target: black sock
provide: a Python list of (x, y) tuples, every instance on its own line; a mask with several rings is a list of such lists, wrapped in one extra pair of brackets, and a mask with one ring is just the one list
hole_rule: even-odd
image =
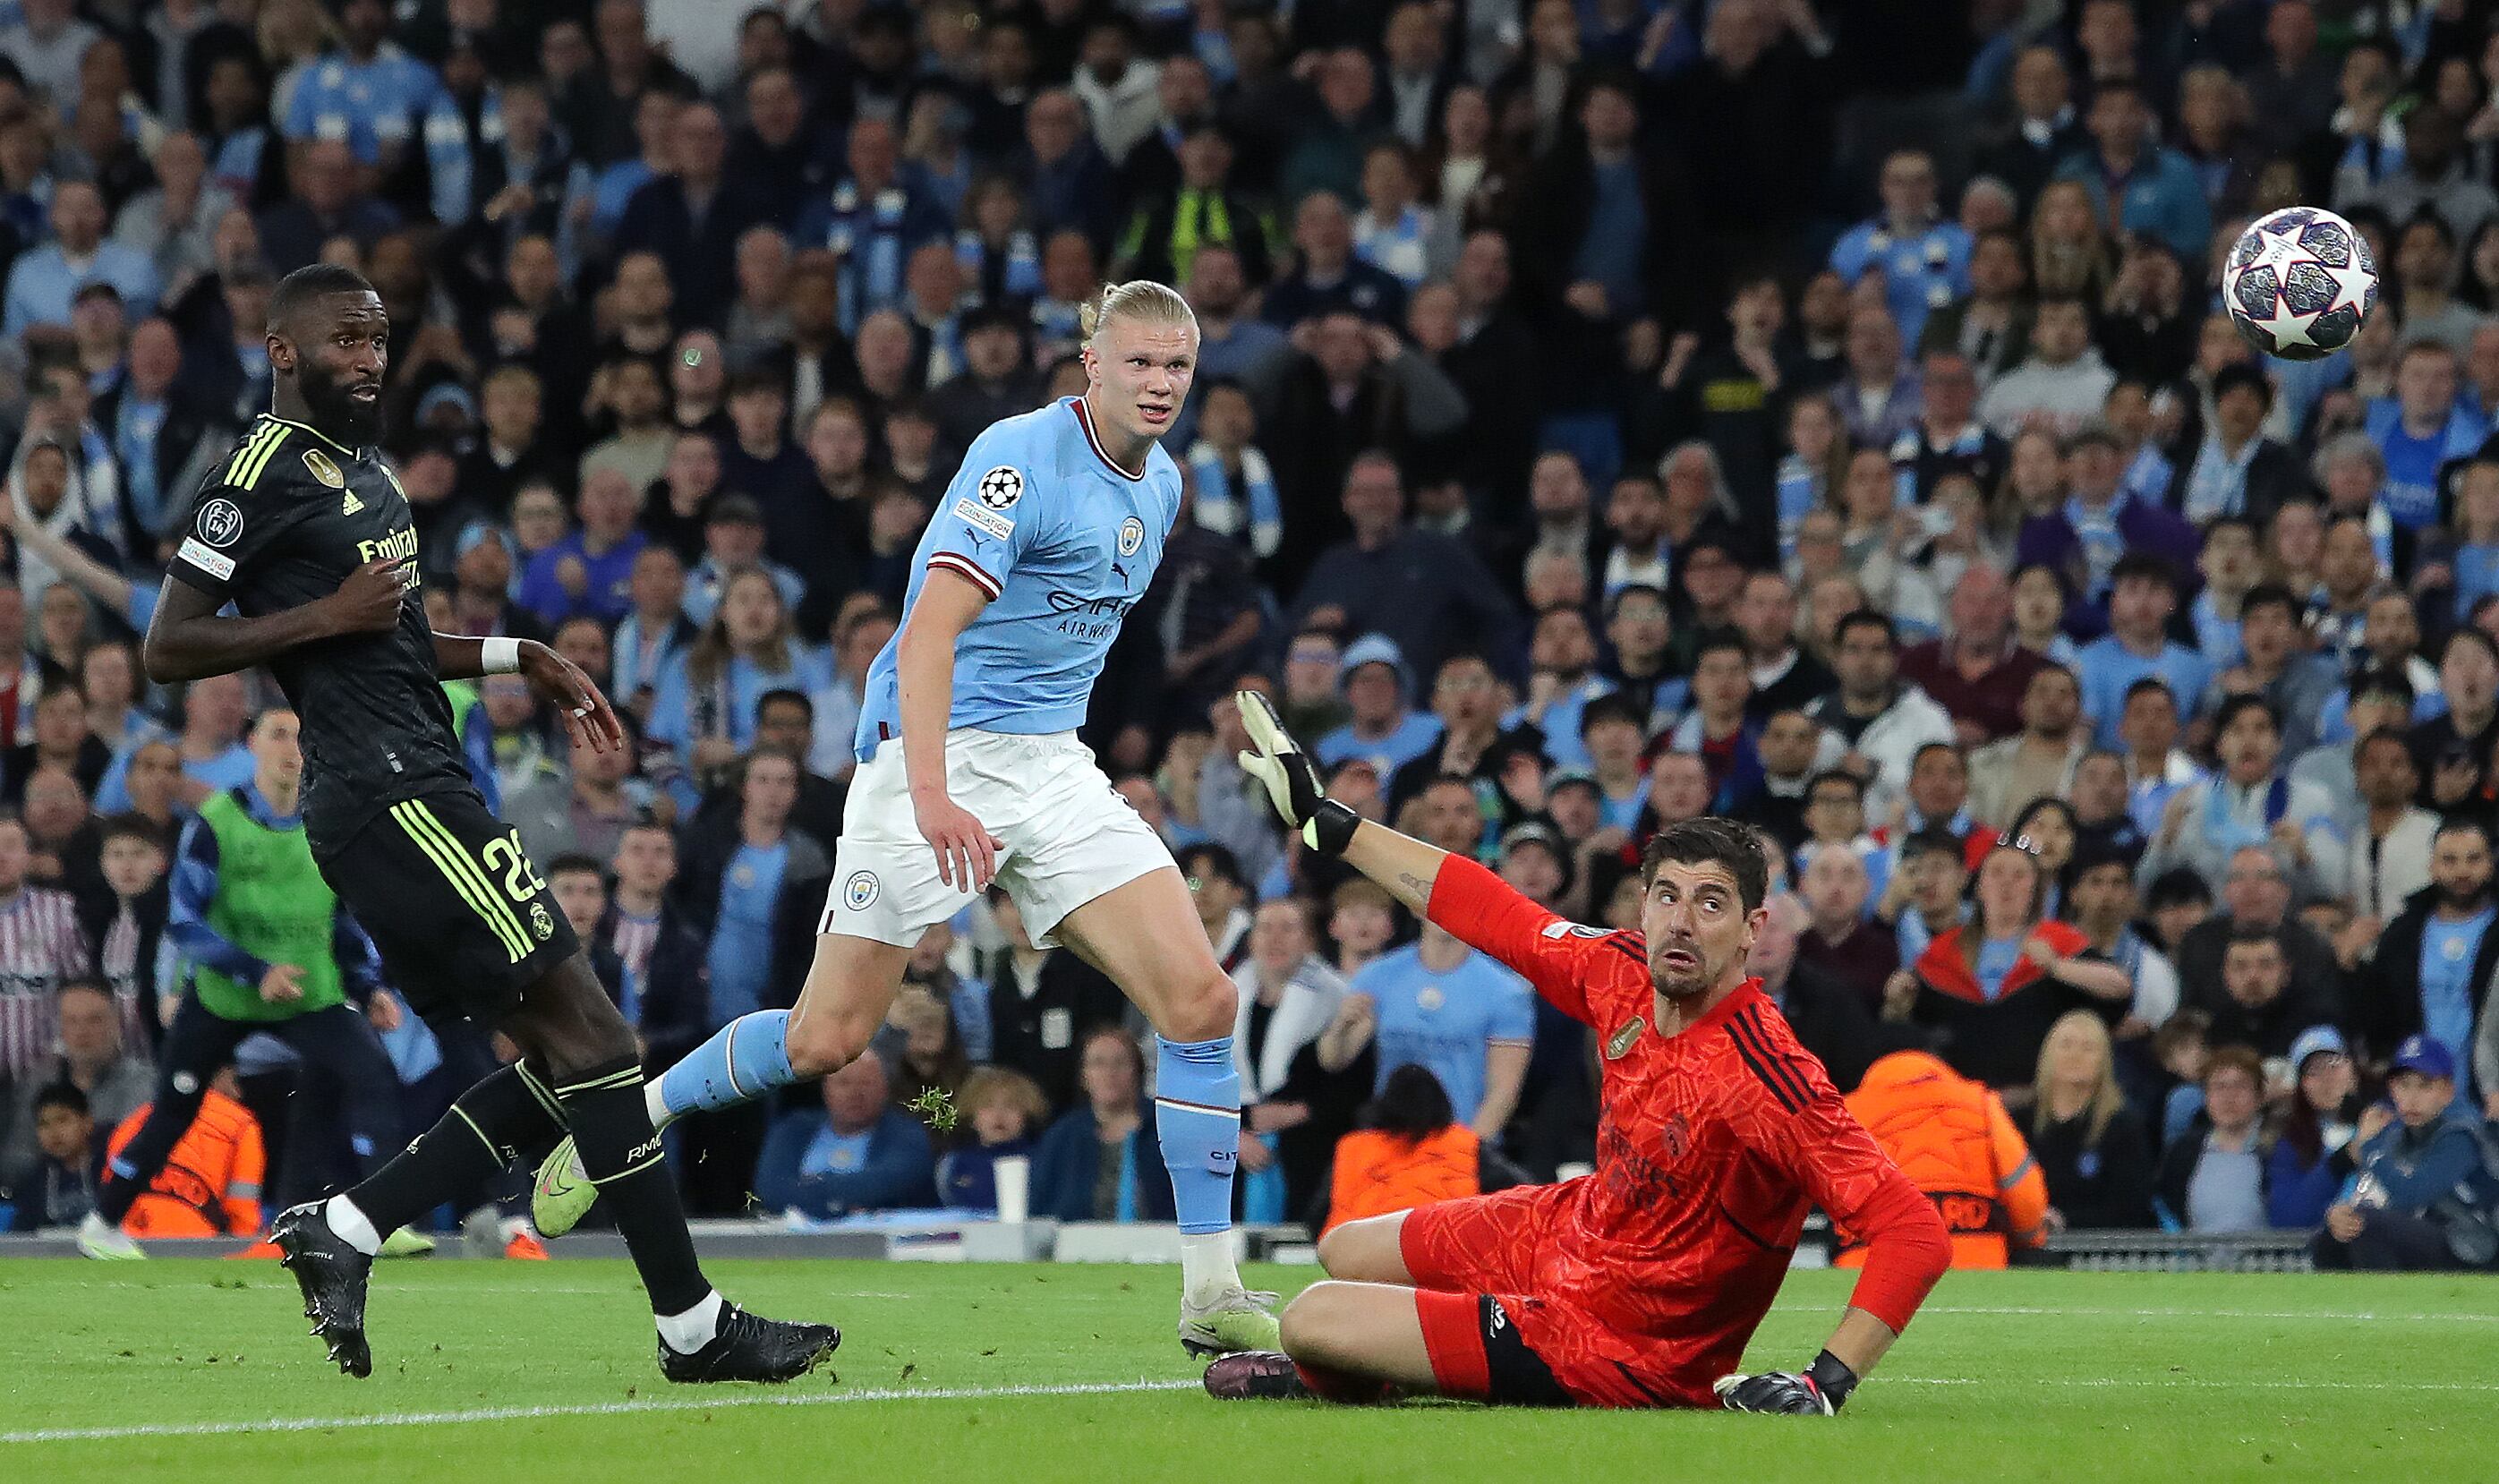
[(540, 1079), (517, 1064), (503, 1067), (464, 1092), (437, 1124), (347, 1194), (383, 1237), (445, 1201), (456, 1199), (503, 1170), (520, 1147), (535, 1146), (561, 1135), (557, 1101)]
[(587, 1071), (555, 1089), (583, 1163), (629, 1248), (657, 1314), (677, 1315), (702, 1302), (712, 1290), (698, 1265), (671, 1176), (646, 1109), (640, 1068), (631, 1057)]

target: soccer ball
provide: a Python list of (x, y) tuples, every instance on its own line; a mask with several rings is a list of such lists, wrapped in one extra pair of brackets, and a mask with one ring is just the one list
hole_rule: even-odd
[(2235, 243), (2222, 272), (2221, 295), (2241, 336), (2259, 352), (2294, 361), (2320, 360), (2348, 346), (2377, 300), (2379, 277), (2365, 242), (2347, 219), (2320, 208), (2296, 207), (2277, 210), (2254, 222)]

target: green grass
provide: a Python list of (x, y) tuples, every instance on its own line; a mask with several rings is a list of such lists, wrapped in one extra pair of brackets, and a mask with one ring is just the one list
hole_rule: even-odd
[[(1768, 1481), (2304, 1478), (2499, 1479), (2499, 1430), (2486, 1390), (2499, 1371), (2499, 1283), (2472, 1278), (1981, 1274), (1949, 1276), (1889, 1362), (1835, 1423), (1703, 1414), (1518, 1412), (1436, 1403), (1372, 1410), (1214, 1403), (1194, 1389), (895, 1397), (884, 1393), (1187, 1382), (1195, 1372), (1173, 1339), (1175, 1270), (800, 1262), (714, 1263), (724, 1288), (763, 1312), (834, 1318), (847, 1334), (832, 1369), (784, 1390), (688, 1391), (660, 1382), (631, 1270), (611, 1263), (391, 1265), (373, 1296), (375, 1374), (362, 1383), (336, 1374), (305, 1333), (292, 1284), (274, 1265), (172, 1261), (123, 1267), (24, 1259), (0, 1264), (0, 1479), (32, 1481), (600, 1479), (614, 1484), (745, 1484), (751, 1479), (1084, 1481), (1291, 1480)], [(1799, 1273), (1755, 1339), (1756, 1364), (1799, 1366), (1820, 1346), (1846, 1293), (1846, 1274)], [(29, 1439), (29, 1432), (139, 1426), (228, 1430), (169, 1436)], [(1252, 1275), (1288, 1291), (1316, 1274), (1295, 1268)], [(445, 1416), (501, 1408), (577, 1409), (522, 1417)], [(252, 1426), (285, 1418), (331, 1424), (281, 1430)]]

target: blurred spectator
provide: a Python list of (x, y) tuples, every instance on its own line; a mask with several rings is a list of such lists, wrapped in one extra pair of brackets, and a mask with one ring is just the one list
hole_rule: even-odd
[(646, 1065), (666, 1067), (710, 1031), (704, 937), (671, 888), (677, 876), (678, 853), (672, 835), (658, 823), (640, 821), (624, 830), (608, 862), (614, 885), (599, 919), (582, 941), (613, 952), (624, 973), (623, 987), (644, 1043)]
[(1937, 182), (1933, 161), (1920, 150), (1899, 150), (1883, 161), (1879, 178), (1883, 213), (1848, 231), (1833, 249), (1831, 267), (1852, 284), (1868, 272), (1881, 273), (1886, 304), (1902, 340), (1917, 344), (1929, 310), (1969, 290), (1970, 237), (1958, 223), (1938, 219), (1936, 209)]
[[(2109, 634), (2081, 649), (2074, 661), (2086, 712), (2094, 722), (2098, 746), (2117, 746), (2122, 742), (2121, 724), (2131, 710), (2134, 682), (2147, 676), (2161, 681), (2169, 692), (2175, 713), (2184, 715), (2205, 692), (2211, 667), (2199, 654), (2168, 640), (2166, 628), (2176, 607), (2176, 579), (2171, 568), (2158, 555), (2127, 552), (2110, 566), (2108, 590)], [(2146, 749), (2135, 748), (2139, 759)]]
[[(2003, 1268), (2015, 1248), (2035, 1246), (2045, 1240), (2049, 1192), (2039, 1167), (1996, 1091), (1960, 1076), (1930, 1053), (1899, 1050), (1875, 1061), (1859, 1087), (1845, 1099), (1849, 1111), (1912, 1180), (1934, 1200), (1953, 1235), (1953, 1267)], [(1834, 1262), (1841, 1267), (1863, 1265), (1865, 1250), (1844, 1248)]]
[(2385, 925), (2404, 914), (2411, 897), (2431, 884), (2431, 864), (2441, 817), (2414, 804), (2418, 777), (2401, 731), (2380, 726), (2350, 745), (2354, 781), (2342, 823), (2349, 844), (2339, 875), (2320, 884), (2332, 897), (2353, 902), (2356, 916), (2352, 945), (2375, 945)]
[(1353, 530), (1350, 538), (1328, 548), (1318, 558), (1293, 607), (1294, 627), (1334, 625), (1342, 631), (1381, 634), (1396, 644), (1402, 663), (1435, 673), (1444, 656), (1473, 645), (1489, 654), (1506, 654), (1514, 642), (1512, 609), (1475, 556), (1448, 537), (1413, 529), (1404, 522), (1405, 494), (1399, 466), (1388, 455), (1375, 452), (1355, 456), (1344, 474), (1343, 508)]
[(504, 797), (503, 815), (519, 830), (524, 848), (533, 860), (549, 860), (568, 854), (583, 854), (598, 861), (613, 857), (621, 834), (649, 802), (649, 791), (639, 779), (630, 779), (635, 760), (629, 748), (593, 746), (585, 734), (570, 736), (568, 766), (541, 774), (536, 782)]
[(1515, 975), (1429, 923), (1416, 944), (1382, 954), (1353, 978), (1353, 992), (1368, 999), (1376, 1016), (1379, 1087), (1393, 1069), (1410, 1061), (1425, 1066), (1441, 1081), (1457, 1117), (1485, 1139), (1496, 1139), (1514, 1108), (1532, 1045), (1533, 998)]
[(2293, 997), (2288, 956), (2278, 937), (2256, 926), (2240, 927), (2224, 948), (2218, 994), (2206, 985), (2191, 984), (2189, 1001), (2209, 1018), (2208, 1042), (2217, 1048), (2248, 1047), (2263, 1057), (2285, 1057), (2301, 1033), (2316, 1025), (2333, 1023), (2340, 1007), (2332, 1001)]
[[(2356, 1031), (2367, 1048), (2381, 1053), (2409, 1038), (2423, 1034), (2462, 1064), (2475, 1048), (2474, 1028), (2484, 1019), (2490, 986), (2499, 973), (2499, 937), (2488, 930), (2496, 915), (2489, 826), (2470, 818), (2449, 818), (2433, 834), (2429, 868), (2430, 889), (2416, 894), (2382, 931), (2360, 969), (2353, 1004)], [(2484, 1091), (2499, 1091), (2499, 1077), (2481, 1083)]]
[(64, 891), (28, 883), (29, 836), (25, 823), (13, 815), (0, 815), (0, 1071), (14, 1081), (31, 1073), (57, 1045), (56, 990), (84, 974), (92, 953), (79, 923), (74, 899)]
[(1899, 679), (1898, 632), (1891, 619), (1876, 611), (1863, 610), (1839, 620), (1834, 662), (1836, 688), (1808, 706), (1806, 713), (1847, 744), (1842, 764), (1867, 782), (1867, 813), (1883, 816), (1909, 785), (1913, 764), (1926, 745), (1954, 739), (1952, 719), (1916, 685)]
[(120, 1006), (106, 986), (87, 979), (72, 979), (53, 996), (57, 1029), (56, 1054), (30, 1064), (14, 1078), (7, 1120), (0, 1123), (7, 1142), (0, 1145), (0, 1170), (20, 1170), (34, 1165), (44, 1152), (39, 1146), (43, 1099), (49, 1089), (65, 1086), (80, 1094), (79, 1112), (114, 1125), (148, 1100), (155, 1075), (144, 1043), (129, 1043)]
[(1996, 1088), (2027, 1086), (2049, 1030), (2067, 1010), (2129, 1001), (2133, 989), (2121, 969), (2083, 955), (2088, 945), (2080, 930), (2043, 915), (2051, 879), (2031, 852), (2007, 840), (1989, 849), (1976, 873), (1973, 913), (1967, 920), (1936, 937), (1885, 986), (1884, 1018), (1917, 1025), (1954, 1070)]
[(938, 1115), (926, 1111), (933, 1102), (952, 1108), (971, 1071), (971, 1060), (957, 1030), (946, 994), (919, 984), (906, 984), (898, 992), (887, 1019), (888, 1029), (901, 1032), (892, 1053), (891, 1074), (896, 1093), (929, 1129), (932, 1145), (942, 1150), (959, 1142), (957, 1136), (933, 1127)]
[(1234, 1035), (1235, 1058), (1242, 1068), (1245, 1126), (1241, 1149), (1247, 1220), (1287, 1220), (1304, 1210), (1319, 1182), (1317, 1157), (1324, 1154), (1307, 1139), (1294, 1137), (1312, 1118), (1311, 1105), (1284, 1096), (1298, 1057), (1332, 1022), (1350, 985), (1314, 950), (1307, 906), (1289, 897), (1261, 904), (1252, 925), (1250, 956), (1232, 975), (1240, 995), (1239, 1024)]
[(75, 1228), (92, 1211), (98, 1174), (94, 1151), (94, 1125), (85, 1094), (69, 1082), (51, 1082), (37, 1089), (23, 1120), (32, 1124), (30, 1142), (35, 1151), (32, 1159), (0, 1165), (0, 1180), (12, 1197), (11, 1231), (25, 1233)]
[(2250, 844), (2277, 848), (2303, 883), (2335, 875), (2344, 846), (2333, 830), (2333, 800), (2308, 786), (2291, 782), (2282, 768), (2279, 724), (2269, 703), (2260, 696), (2241, 694), (2223, 700), (2215, 718), (2215, 746), (2223, 766), (2217, 775), (2184, 787), (2170, 799), (2138, 872), (2146, 882), (2174, 865), (2186, 865), (2216, 884), (2232, 868), (2232, 854)]
[(658, 678), (648, 729), (651, 739), (676, 749), (688, 767), (699, 775), (716, 774), (754, 741), (760, 697), (770, 690), (821, 690), (831, 680), (822, 656), (798, 642), (784, 596), (768, 571), (751, 566), (734, 569), (727, 578), (719, 605), (693, 645), (669, 660)]
[(888, 1070), (882, 1055), (872, 1048), (822, 1081), (823, 1112), (800, 1110), (777, 1119), (755, 1168), (755, 1200), (763, 1209), (828, 1220), (862, 1212), (935, 1206), (935, 1158), (922, 1122), (892, 1104)]
[(2071, 669), (2054, 662), (2033, 670), (2021, 703), (2022, 731), (1971, 753), (1967, 761), (1970, 811), (1976, 818), (2008, 826), (2037, 798), (2068, 794), (2088, 742), (2081, 721), (2080, 692)]
[(2305, 1230), (2319, 1227), (2352, 1171), (2357, 1151), (2347, 1153), (2355, 1139), (2361, 1107), (2356, 1070), (2340, 1034), (2331, 1027), (2315, 1027), (2301, 1036), (2288, 1059), (2294, 1081), (2269, 1161), (2267, 1206), (2270, 1223), (2278, 1229)]
[(603, 469), (585, 478), (579, 501), (580, 526), (533, 557), (519, 580), (519, 601), (551, 628), (570, 616), (585, 614), (612, 625), (633, 609), (631, 572), (648, 537), (634, 528), (637, 500), (629, 483), (614, 469)]
[(1301, 1208), (1321, 1235), (1346, 1222), (1523, 1184), (1523, 1175), (1502, 1159), (1476, 1132), (1456, 1120), (1446, 1095), (1429, 1069), (1410, 1062), (1391, 1071), (1378, 1095), (1366, 1107), (1361, 1127), (1339, 1140), (1332, 1154), (1324, 1205)]
[(766, 986), (786, 982), (776, 961), (776, 942), (785, 894), (803, 898), (805, 885), (830, 876), (830, 861), (822, 843), (789, 823), (797, 799), (798, 761), (786, 752), (763, 746), (746, 759), (741, 786), (741, 805), (734, 833), (698, 839), (690, 849), (677, 891), (692, 919), (709, 939), (708, 975), (711, 1017), (714, 1027), (764, 1007)]
[(1137, 1043), (1117, 1025), (1100, 1025), (1085, 1034), (1081, 1047), (1083, 1100), (1049, 1126), (1033, 1156), (1030, 1202), (1033, 1215), (1066, 1221), (1169, 1221), (1173, 1215), (1168, 1182), (1153, 1167), (1152, 1106), (1144, 1091), (1144, 1059)]
[(2150, 130), (2156, 118), (2145, 95), (2131, 81), (2094, 78), (2087, 124), (2093, 145), (2069, 157), (2057, 171), (2058, 177), (2081, 180), (2091, 192), (2097, 211), (2117, 229), (2158, 238), (2184, 260), (2201, 260), (2212, 232), (2212, 208), (2191, 165), (2176, 151), (2158, 143)]
[(947, 1208), (970, 1211), (993, 1211), (997, 1209), (994, 1170), (996, 1161), (1005, 1157), (1031, 1158), (1039, 1129), (1049, 1120), (1049, 1107), (1038, 1086), (1021, 1073), (986, 1066), (975, 1069), (964, 1082), (958, 1099), (961, 1114), (969, 1124), (972, 1140), (941, 1156), (937, 1168), (939, 1200)]
[(116, 290), (126, 310), (138, 318), (153, 313), (162, 284), (147, 254), (105, 236), (109, 223), (105, 203), (93, 185), (79, 181), (63, 181), (52, 193), (49, 214), (51, 240), (18, 256), (9, 269), (0, 330), (15, 340), (36, 327), (69, 327), (74, 298), (87, 284), (101, 282)]
[[(1873, 895), (1864, 855), (1850, 844), (1809, 846), (1809, 858), (1799, 878), (1799, 894), (1808, 917), (1800, 931), (1799, 959), (1852, 993), (1866, 1012), (1879, 1008), (1886, 980), (1899, 967), (1897, 936), (1872, 918)], [(1854, 787), (1854, 779), (1845, 774), (1824, 773), (1811, 785), (1816, 794)]]
[(2108, 1029), (2098, 1016), (2079, 1009), (2062, 1015), (2042, 1044), (2028, 1124), (2029, 1143), (2045, 1178), (2048, 1206), (2042, 1217), (2048, 1232), (2144, 1228), (2153, 1225), (2151, 1141), (2143, 1122), (2120, 1091)]
[(2163, 1229), (2200, 1233), (2261, 1231), (2267, 1226), (2266, 1184), (2270, 1145), (2261, 1123), (2262, 1068), (2256, 1052), (2240, 1046), (2223, 1046), (2208, 1058), (2200, 1079), (2204, 1107), (2185, 1133), (2169, 1143), (2159, 1164), (2156, 1184)]
[(1073, 953), (1056, 947), (1036, 947), (1025, 931), (1022, 915), (1002, 888), (992, 887), (986, 900), (1006, 946), (993, 974), (988, 996), (995, 1064), (1030, 1078), (1055, 1109), (1064, 1109), (1076, 1100), (1085, 1053), (1079, 1042), (1096, 1029), (1118, 1026), (1125, 1016), (1126, 1001), (1113, 982)]
[[(1769, 898), (1769, 915), (1748, 957), (1747, 968), (1795, 1031), (1800, 1043), (1820, 1061), (1836, 1088), (1854, 1090), (1876, 1056), (1899, 1046), (1903, 1038), (1878, 1027), (1866, 998), (1854, 985), (1801, 958), (1801, 940), (1811, 919), (1803, 903), (1783, 890)], [(1845, 852), (1833, 852), (1835, 860), (1847, 859)]]
[(2415, 1036), (2395, 1049), (2388, 1083), (2391, 1116), (2385, 1104), (2375, 1104), (2361, 1113), (2353, 1176), (2312, 1245), (2312, 1253), (2320, 1269), (2420, 1271), (2487, 1268), (2499, 1254), (2492, 1224), (2494, 1207), (2499, 1207), (2499, 1175), (2494, 1175), (2485, 1140), (2469, 1108), (2456, 1098), (2456, 1063), (2442, 1044)]

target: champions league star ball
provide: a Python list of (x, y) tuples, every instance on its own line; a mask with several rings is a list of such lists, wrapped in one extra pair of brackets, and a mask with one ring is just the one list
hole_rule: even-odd
[(2296, 206), (2276, 211), (2254, 222), (2235, 243), (2222, 272), (2221, 292), (2231, 319), (2244, 339), (2261, 353), (2296, 361), (2319, 360), (2348, 346), (2377, 300), (2379, 277), (2366, 244), (2350, 222), (2330, 210)]

